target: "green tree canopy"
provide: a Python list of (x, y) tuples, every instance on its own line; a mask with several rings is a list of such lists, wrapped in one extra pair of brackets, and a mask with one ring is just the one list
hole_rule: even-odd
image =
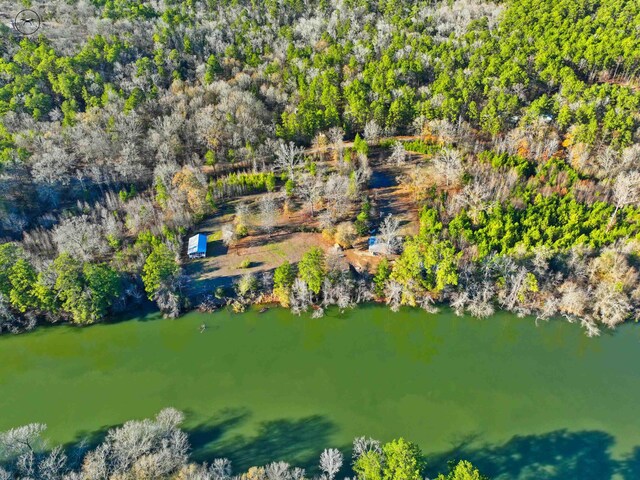
[(437, 480), (488, 480), (488, 477), (481, 475), (477, 468), (475, 468), (469, 461), (462, 460), (452, 467), (448, 475), (440, 474), (437, 478)]
[(305, 253), (298, 265), (299, 277), (306, 282), (309, 288), (313, 293), (317, 294), (320, 292), (326, 273), (325, 256), (322, 250), (318, 247), (313, 247)]
[(358, 477), (363, 480), (422, 480), (422, 472), (425, 465), (424, 457), (417, 445), (400, 438), (387, 443), (382, 446), (382, 452), (371, 450), (364, 453), (355, 460), (353, 468)]
[(374, 277), (374, 289), (376, 296), (382, 297), (384, 294), (386, 283), (391, 273), (391, 267), (387, 258), (385, 256), (378, 265), (376, 273)]
[(39, 304), (38, 298), (34, 292), (34, 288), (37, 278), (36, 272), (32, 265), (24, 258), (19, 258), (11, 268), (9, 272), (11, 287), (9, 296), (12, 306), (22, 313), (26, 312), (28, 309), (37, 308)]
[(353, 468), (359, 479), (366, 480), (382, 480), (383, 478), (382, 474), (384, 458), (383, 455), (375, 451), (371, 450), (364, 453), (360, 456), (357, 459), (354, 463)]
[(8, 298), (12, 287), (10, 279), (10, 271), (13, 266), (20, 257), (20, 249), (15, 243), (5, 243), (0, 245), (0, 294)]
[[(54, 288), (61, 302), (62, 310), (69, 313), (73, 322), (78, 323), (92, 323), (103, 318), (121, 293), (121, 284), (118, 272), (106, 264), (99, 264), (83, 263), (64, 252), (53, 262), (53, 270), (57, 276)], [(43, 298), (42, 292), (38, 297)]]
[(175, 259), (175, 255), (166, 244), (160, 243), (155, 246), (147, 258), (143, 267), (143, 271), (142, 278), (148, 298), (152, 300), (163, 284), (169, 281), (172, 277), (178, 273), (179, 267)]
[(383, 480), (422, 480), (422, 473), (425, 463), (421, 450), (417, 445), (401, 438), (391, 441), (383, 446), (383, 452), (385, 457), (385, 461), (383, 471)]
[(285, 261), (280, 266), (275, 269), (274, 276), (274, 293), (283, 305), (288, 304), (288, 300), (291, 288), (295, 279), (296, 274), (294, 266), (287, 261)]

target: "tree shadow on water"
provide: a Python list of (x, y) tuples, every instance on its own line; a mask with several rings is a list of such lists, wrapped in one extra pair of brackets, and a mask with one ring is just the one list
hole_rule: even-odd
[(621, 464), (619, 471), (623, 479), (628, 480), (636, 480), (640, 478), (640, 447), (635, 447), (631, 453), (625, 459)]
[[(120, 426), (119, 424), (113, 424), (111, 425), (106, 425), (91, 431), (82, 430), (77, 433), (73, 440), (62, 445), (62, 447), (66, 454), (68, 459), (68, 464), (73, 468), (79, 467), (86, 453), (98, 447), (106, 438), (109, 431)], [(46, 450), (50, 451), (55, 445), (46, 442)]]
[(187, 431), (193, 446), (192, 460), (201, 461), (210, 461), (214, 458), (225, 457), (231, 460), (236, 472), (245, 471), (252, 466), (264, 465), (273, 461), (282, 460), (309, 470), (315, 468), (319, 454), (329, 444), (331, 435), (335, 429), (334, 425), (323, 416), (317, 415), (296, 419), (281, 419), (263, 422), (259, 424), (254, 434), (247, 435), (243, 434), (225, 435), (246, 420), (247, 416), (245, 415), (221, 423), (207, 422)]
[[(207, 420), (193, 427), (186, 429), (188, 433), (189, 439), (193, 452), (193, 458), (200, 461), (210, 459), (208, 454), (205, 459), (203, 456), (205, 451), (209, 450), (209, 446), (214, 444), (219, 441), (227, 432), (237, 427), (247, 420), (250, 416), (250, 410), (242, 408), (229, 408), (221, 411)], [(190, 412), (186, 412), (188, 417)]]
[(478, 445), (473, 438), (464, 440), (447, 452), (429, 457), (428, 473), (447, 471), (447, 461), (462, 459), (469, 460), (484, 474), (495, 480), (565, 480), (569, 479), (592, 480), (605, 480), (616, 478), (627, 480), (640, 479), (640, 449), (636, 449), (635, 455), (623, 460), (612, 459), (610, 450), (616, 441), (612, 435), (601, 431), (588, 431), (570, 432), (566, 430), (559, 430), (540, 435), (515, 436), (502, 445)]

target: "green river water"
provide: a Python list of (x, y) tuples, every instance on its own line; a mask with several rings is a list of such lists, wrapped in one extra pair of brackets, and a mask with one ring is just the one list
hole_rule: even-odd
[[(209, 315), (191, 313), (178, 320), (162, 320), (155, 313), (133, 320), (82, 328), (51, 326), (25, 335), (0, 337), (0, 431), (33, 421), (48, 423), (47, 435), (52, 444), (99, 440), (106, 430), (129, 419), (149, 417), (168, 405), (185, 411), (195, 459), (206, 460), (218, 455), (231, 457), (237, 470), (279, 458), (311, 466), (323, 448), (336, 446), (347, 452), (353, 436), (366, 435), (385, 440), (401, 436), (418, 443), (427, 455), (429, 475), (445, 467), (447, 458), (468, 458), (495, 478), (572, 479), (640, 478), (640, 422), (637, 409), (640, 398), (640, 330), (634, 324), (589, 340), (579, 327), (556, 320), (536, 327), (532, 319), (521, 319), (502, 313), (484, 321), (445, 312), (431, 315), (415, 310), (394, 314), (382, 307), (364, 306), (342, 315), (334, 313), (321, 319), (298, 318), (281, 309), (235, 315), (222, 312)], [(203, 321), (209, 327), (201, 334), (199, 328)]]

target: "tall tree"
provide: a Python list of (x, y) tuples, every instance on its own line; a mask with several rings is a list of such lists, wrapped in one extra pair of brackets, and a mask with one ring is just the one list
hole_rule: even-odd
[(148, 298), (152, 300), (162, 287), (171, 283), (174, 277), (179, 272), (179, 267), (175, 259), (175, 255), (166, 244), (160, 243), (154, 247), (152, 251), (145, 261), (142, 278), (144, 283)]
[(275, 150), (276, 160), (276, 164), (281, 170), (287, 174), (288, 178), (293, 178), (296, 170), (303, 163), (303, 155), (304, 149), (298, 147), (292, 142), (287, 143), (283, 142), (279, 142)]
[(275, 270), (273, 279), (274, 283), (274, 293), (278, 298), (281, 304), (285, 306), (289, 305), (289, 299), (292, 286), (296, 276), (294, 266), (287, 261), (278, 266)]
[(446, 476), (443, 474), (439, 475), (436, 480), (488, 480), (488, 477), (483, 476), (469, 461), (461, 460), (451, 468), (450, 472)]
[(34, 289), (37, 278), (36, 272), (32, 265), (25, 259), (21, 258), (12, 266), (9, 273), (11, 285), (9, 298), (11, 303), (14, 308), (23, 313), (30, 309), (37, 308), (39, 304), (38, 299)]
[(326, 269), (325, 256), (322, 250), (318, 247), (313, 247), (304, 254), (298, 266), (299, 278), (305, 282), (313, 294), (319, 294), (326, 274)]
[(383, 469), (383, 480), (422, 480), (422, 473), (425, 463), (421, 450), (417, 445), (401, 438), (391, 441), (383, 446), (383, 452), (385, 457), (385, 461)]

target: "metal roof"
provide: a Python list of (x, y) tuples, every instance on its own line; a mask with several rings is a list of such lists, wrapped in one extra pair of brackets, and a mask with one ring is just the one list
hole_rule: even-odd
[(188, 246), (188, 254), (201, 253), (206, 253), (207, 245), (207, 236), (204, 234), (196, 234), (189, 239)]

